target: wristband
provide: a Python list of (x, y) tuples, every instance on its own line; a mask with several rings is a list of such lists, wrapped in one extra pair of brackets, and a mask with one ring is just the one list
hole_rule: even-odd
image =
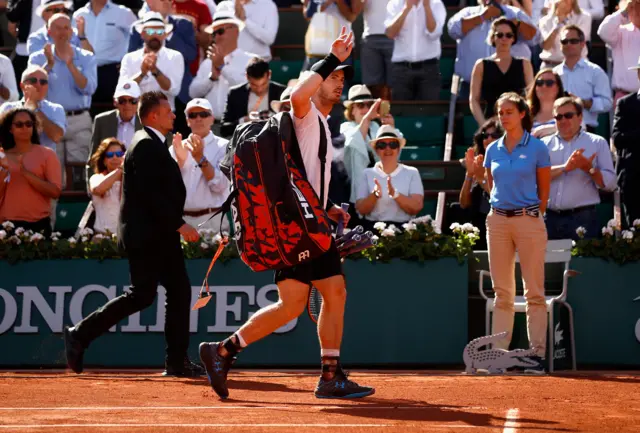
[(471, 176), (465, 176), (465, 180), (473, 181), (474, 178)]
[(330, 54), (322, 60), (318, 62), (311, 67), (311, 71), (318, 73), (325, 81), (333, 71), (340, 65), (341, 61), (333, 54)]
[(206, 157), (207, 156), (203, 156), (200, 160), (197, 166), (201, 168), (202, 166), (209, 162)]

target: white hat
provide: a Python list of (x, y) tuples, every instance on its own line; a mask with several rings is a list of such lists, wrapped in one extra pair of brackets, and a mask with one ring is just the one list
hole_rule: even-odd
[(640, 69), (640, 56), (638, 59), (638, 64), (635, 66), (627, 68), (630, 70), (639, 69)]
[(114, 98), (117, 98), (121, 96), (128, 96), (136, 99), (140, 97), (141, 92), (138, 83), (133, 80), (125, 80), (118, 83), (114, 94)]
[(171, 33), (173, 29), (173, 25), (166, 22), (162, 15), (157, 12), (150, 11), (145, 13), (142, 19), (134, 23), (135, 30), (142, 35), (144, 28), (151, 27), (164, 26), (166, 33)]
[(343, 105), (347, 108), (354, 103), (359, 102), (372, 102), (376, 100), (372, 95), (370, 91), (366, 85), (354, 85), (349, 89), (348, 96), (347, 100), (344, 101)]
[(404, 147), (406, 143), (406, 139), (405, 139), (400, 131), (394, 127), (390, 125), (382, 125), (378, 130), (377, 135), (376, 133), (376, 138), (370, 141), (371, 146), (375, 147), (375, 142), (385, 139), (396, 139), (400, 144), (400, 148)]
[(232, 24), (237, 25), (240, 31), (245, 27), (245, 23), (237, 18), (235, 15), (235, 4), (231, 1), (226, 0), (217, 4), (217, 8), (215, 13), (212, 18), (213, 20), (212, 24), (211, 24), (205, 28), (205, 32), (212, 34), (211, 33), (218, 27), (225, 24)]
[(195, 98), (188, 102), (185, 109), (185, 115), (191, 109), (196, 107), (204, 109), (209, 111), (212, 112), (212, 107), (208, 99), (202, 98)]
[(66, 8), (64, 9), (73, 10), (73, 1), (65, 0), (42, 0), (40, 5), (36, 8), (35, 12), (37, 16), (42, 17), (43, 11), (52, 6), (57, 5), (62, 5)]
[(293, 88), (294, 87), (287, 87), (282, 93), (279, 101), (274, 100), (270, 104), (272, 110), (277, 113), (279, 112), (282, 104), (286, 102), (290, 102), (291, 92), (292, 94)]

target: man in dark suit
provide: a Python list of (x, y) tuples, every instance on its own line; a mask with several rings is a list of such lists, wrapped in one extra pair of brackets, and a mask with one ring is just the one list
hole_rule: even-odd
[(226, 108), (222, 119), (221, 136), (228, 138), (232, 135), (237, 125), (249, 121), (252, 113), (254, 118), (259, 117), (264, 118), (274, 113), (270, 110), (271, 101), (278, 101), (286, 87), (278, 83), (271, 81), (271, 72), (269, 68), (269, 63), (260, 58), (254, 57), (249, 62), (246, 69), (246, 73), (247, 83), (241, 84), (231, 88), (228, 95)]
[(125, 155), (121, 205), (118, 232), (118, 242), (128, 256), (131, 280), (130, 291), (112, 300), (71, 328), (65, 326), (64, 337), (67, 365), (76, 373), (82, 373), (84, 351), (90, 343), (126, 317), (150, 306), (154, 302), (159, 282), (166, 290), (165, 338), (167, 343), (164, 375), (170, 376), (191, 377), (202, 375), (203, 369), (189, 361), (188, 357), (191, 286), (187, 273), (180, 241), (180, 234), (189, 242), (196, 242), (199, 238), (198, 232), (192, 227), (185, 223), (182, 217), (186, 194), (179, 167), (170, 155), (165, 139), (166, 134), (172, 129), (175, 116), (172, 111), (166, 96), (159, 91), (142, 93), (138, 112), (144, 128), (136, 133)]
[[(640, 199), (637, 192), (640, 187), (640, 125), (638, 121), (640, 117), (640, 91), (630, 94), (619, 99), (616, 107), (612, 131), (613, 143), (617, 150), (618, 162), (617, 168), (618, 178), (618, 184), (620, 188), (621, 202), (623, 209), (623, 223), (627, 229), (633, 226), (634, 220), (640, 219)], [(638, 65), (629, 69), (636, 69), (640, 79), (640, 58), (638, 58)]]

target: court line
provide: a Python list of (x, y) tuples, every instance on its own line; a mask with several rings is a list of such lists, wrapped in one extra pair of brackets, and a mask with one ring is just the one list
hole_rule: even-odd
[[(449, 407), (445, 406), (431, 407), (433, 406), (395, 406), (391, 405), (383, 406), (339, 405), (311, 405), (307, 407), (290, 405), (257, 406), (227, 405), (219, 405), (215, 406), (143, 406), (139, 407), (123, 406), (69, 407), (0, 407), (0, 411), (131, 411), (178, 410), (182, 411), (195, 410), (274, 410), (308, 409), (312, 410), (335, 409), (378, 410), (398, 409), (402, 410), (421, 409), (419, 410), (430, 409), (455, 408), (454, 406)], [(465, 409), (487, 409), (483, 407), (465, 407)]]
[[(338, 427), (345, 428), (369, 428), (392, 427), (399, 427), (403, 428), (415, 426), (406, 424), (317, 424), (299, 423), (277, 424), (248, 424), (230, 423), (188, 424), (172, 423), (162, 424), (158, 423), (138, 424), (105, 424), (42, 424), (26, 425), (22, 424), (14, 425), (0, 425), (0, 429), (32, 429), (55, 428), (159, 428), (163, 427), (184, 428), (204, 427), (215, 428), (249, 427), (262, 428), (288, 428), (305, 427), (334, 428)], [(430, 424), (423, 427), (428, 428), (477, 428), (477, 426), (462, 424)]]
[(505, 425), (504, 423), (503, 433), (516, 433), (519, 425), (518, 421), (519, 409), (515, 408), (507, 410)]

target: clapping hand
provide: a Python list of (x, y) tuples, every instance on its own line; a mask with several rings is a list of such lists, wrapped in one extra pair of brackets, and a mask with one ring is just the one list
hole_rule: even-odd
[(484, 155), (480, 154), (475, 157), (473, 162), (474, 168), (474, 176), (477, 182), (482, 182), (482, 180), (484, 180), (485, 173), (484, 162)]
[(374, 183), (375, 185), (373, 191), (372, 191), (374, 195), (378, 198), (380, 198), (382, 194), (382, 191), (381, 186), (377, 178), (374, 178)]
[(473, 148), (469, 147), (466, 152), (464, 160), (465, 166), (467, 173), (468, 176), (473, 176), (474, 172), (474, 168), (475, 152)]
[(78, 30), (78, 34), (80, 37), (84, 37), (85, 33), (85, 21), (84, 17), (80, 16), (76, 17), (78, 18), (75, 18), (77, 30)]
[(47, 60), (48, 66), (51, 68), (54, 64), (54, 60), (52, 44), (48, 43), (46, 43), (43, 50), (45, 56)]
[(193, 133), (189, 135), (189, 136), (186, 142), (186, 147), (191, 153), (194, 160), (198, 162), (203, 158), (204, 143), (201, 137)]
[(347, 32), (346, 27), (342, 26), (340, 34), (338, 37), (333, 43), (331, 49), (331, 54), (335, 55), (341, 62), (343, 62), (348, 58), (351, 53), (354, 43), (354, 36), (352, 31)]
[(188, 151), (185, 147), (182, 140), (182, 136), (178, 131), (173, 137), (172, 144), (176, 157), (179, 162), (183, 162), (187, 159)]
[(390, 198), (394, 198), (395, 192), (396, 192), (395, 189), (392, 184), (391, 180), (391, 176), (388, 176), (387, 179), (388, 194)]
[(582, 147), (581, 149), (576, 149), (570, 156), (565, 165), (565, 172), (569, 172), (581, 167), (583, 164), (584, 156), (581, 154), (585, 151)]

